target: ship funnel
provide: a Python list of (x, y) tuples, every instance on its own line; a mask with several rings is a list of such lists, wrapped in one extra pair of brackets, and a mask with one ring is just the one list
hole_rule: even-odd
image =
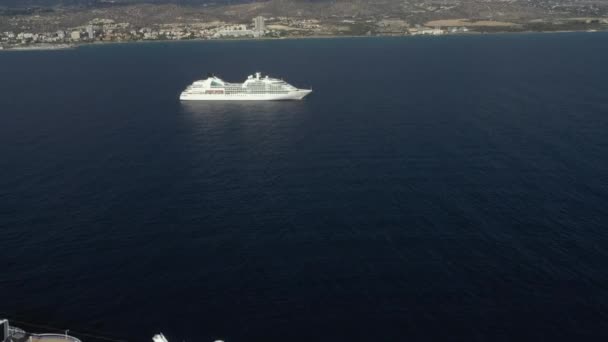
[(155, 342), (168, 342), (168, 340), (164, 337), (165, 336), (161, 333), (154, 335), (152, 339)]

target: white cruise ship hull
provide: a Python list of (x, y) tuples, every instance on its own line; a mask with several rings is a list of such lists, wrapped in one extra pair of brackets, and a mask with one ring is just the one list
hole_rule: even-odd
[(284, 94), (232, 94), (228, 95), (224, 94), (208, 94), (187, 92), (183, 92), (180, 96), (180, 100), (185, 101), (270, 101), (293, 100), (300, 100), (312, 92), (312, 90), (302, 89), (301, 89)]

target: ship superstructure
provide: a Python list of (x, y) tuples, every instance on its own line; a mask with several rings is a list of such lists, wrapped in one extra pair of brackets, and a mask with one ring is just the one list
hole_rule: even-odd
[(196, 81), (180, 94), (180, 100), (261, 100), (265, 101), (276, 100), (300, 100), (312, 92), (312, 89), (299, 89), (280, 79), (272, 78), (268, 76), (262, 76), (259, 72), (254, 75), (250, 75), (244, 83), (232, 83), (226, 82), (218, 77), (210, 74), (205, 80)]

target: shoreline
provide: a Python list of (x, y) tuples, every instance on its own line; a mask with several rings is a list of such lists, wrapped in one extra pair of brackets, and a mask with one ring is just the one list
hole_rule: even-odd
[(63, 43), (61, 44), (38, 44), (25, 46), (7, 47), (3, 47), (0, 52), (8, 51), (6, 52), (13, 51), (47, 51), (62, 50), (73, 49), (79, 46), (75, 44), (67, 44)]
[(8, 46), (0, 47), (0, 52), (54, 51), (65, 50), (87, 47), (126, 44), (175, 43), (198, 42), (232, 42), (255, 41), (260, 42), (290, 40), (321, 39), (341, 39), (364, 38), (370, 39), (377, 38), (414, 38), (418, 37), (429, 38), (437, 38), (459, 36), (503, 35), (543, 34), (580, 33), (606, 33), (608, 30), (561, 30), (557, 31), (530, 31), (512, 32), (508, 31), (498, 32), (476, 32), (456, 33), (437, 35), (335, 35), (294, 36), (286, 37), (238, 38), (231, 38), (209, 39), (200, 38), (179, 40), (144, 40), (122, 41), (99, 41), (83, 43), (37, 44), (26, 46), (20, 46), (12, 47)]

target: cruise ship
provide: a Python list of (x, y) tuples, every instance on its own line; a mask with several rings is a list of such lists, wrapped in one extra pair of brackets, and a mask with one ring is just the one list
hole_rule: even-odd
[(300, 100), (312, 92), (312, 89), (299, 89), (282, 80), (265, 76), (258, 72), (254, 75), (250, 75), (244, 83), (229, 83), (211, 74), (205, 79), (196, 81), (180, 94), (180, 100), (186, 101), (193, 100), (200, 100), (204, 101), (213, 100), (241, 100), (256, 100), (260, 101), (283, 100)]

